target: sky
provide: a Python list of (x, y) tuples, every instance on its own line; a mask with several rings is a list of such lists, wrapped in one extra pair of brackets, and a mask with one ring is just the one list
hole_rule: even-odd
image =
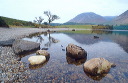
[(35, 17), (43, 16), (41, 17), (45, 19), (44, 22), (47, 22), (47, 17), (43, 14), (45, 10), (46, 11), (51, 11), (52, 14), (57, 15), (61, 18), (59, 19), (54, 21), (54, 23), (64, 23), (68, 21), (76, 16), (81, 13), (88, 12), (93, 12), (102, 16), (117, 16), (121, 14), (127, 10), (128, 10), (128, 0), (0, 0), (0, 16), (3, 16), (18, 19), (28, 21), (32, 21), (36, 18)]

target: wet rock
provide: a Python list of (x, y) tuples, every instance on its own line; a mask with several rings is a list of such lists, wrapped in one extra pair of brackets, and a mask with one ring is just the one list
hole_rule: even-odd
[(48, 61), (50, 57), (50, 54), (45, 50), (37, 50), (36, 53), (37, 55), (41, 55), (45, 56)]
[(111, 63), (103, 58), (94, 58), (84, 63), (84, 70), (85, 72), (90, 74), (93, 75), (99, 75), (104, 74), (109, 72), (110, 68), (114, 65), (116, 64)]
[(9, 39), (11, 40), (1, 41), (0, 42), (0, 46), (12, 46), (12, 45), (15, 40), (16, 39)]
[(47, 56), (51, 55), (45, 50), (37, 50), (36, 53), (38, 55), (42, 55)]
[(99, 37), (98, 36), (94, 36), (94, 39), (98, 39)]
[(48, 50), (48, 48), (42, 48), (42, 50)]
[(36, 50), (40, 48), (40, 44), (38, 43), (28, 41), (24, 40), (16, 40), (13, 44), (13, 46), (12, 47), (16, 55), (17, 54), (21, 54), (26, 53), (31, 51)]
[(47, 64), (48, 60), (44, 62), (44, 63), (36, 65), (33, 65), (29, 64), (29, 69), (33, 70), (38, 69), (42, 67)]
[(72, 29), (72, 31), (77, 31), (74, 29)]
[(78, 46), (73, 44), (69, 44), (66, 48), (66, 55), (76, 59), (81, 59), (86, 57), (87, 56), (87, 52), (82, 48)]
[(44, 63), (46, 61), (46, 57), (45, 56), (41, 56), (37, 55), (38, 56), (32, 56), (28, 58), (28, 62), (29, 61), (31, 65), (36, 65)]
[(65, 51), (65, 49), (62, 49), (62, 51)]

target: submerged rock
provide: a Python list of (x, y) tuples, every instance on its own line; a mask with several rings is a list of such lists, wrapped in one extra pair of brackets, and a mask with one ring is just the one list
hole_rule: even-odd
[(51, 55), (45, 50), (37, 50), (36, 53), (38, 55), (42, 55), (47, 56)]
[(28, 58), (28, 60), (30, 63), (30, 65), (38, 65), (44, 63), (46, 61), (46, 57), (45, 56), (35, 55), (37, 56), (32, 56)]
[(46, 57), (47, 61), (48, 59), (49, 61), (50, 55), (46, 50), (37, 50), (36, 53), (37, 55), (41, 55)]
[(111, 63), (107, 60), (106, 60), (103, 58), (94, 58), (84, 63), (84, 71), (89, 74), (94, 75), (99, 75), (103, 74), (108, 73), (111, 67), (115, 66), (115, 64)]
[(87, 52), (82, 48), (78, 46), (73, 44), (69, 44), (66, 48), (66, 55), (76, 59), (81, 59), (86, 57), (87, 56)]

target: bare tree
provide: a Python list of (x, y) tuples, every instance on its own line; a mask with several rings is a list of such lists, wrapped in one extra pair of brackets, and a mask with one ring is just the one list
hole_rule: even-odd
[(41, 24), (44, 19), (40, 16), (38, 17), (40, 18), (35, 17), (36, 19), (35, 18), (34, 22), (39, 24), (39, 29), (41, 26)]
[(59, 16), (55, 15), (52, 15), (50, 11), (44, 11), (44, 13), (48, 18), (48, 20), (49, 26), (51, 22), (55, 20), (59, 19)]

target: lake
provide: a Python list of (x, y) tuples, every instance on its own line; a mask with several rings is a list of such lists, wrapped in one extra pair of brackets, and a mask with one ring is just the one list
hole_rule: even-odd
[[(84, 30), (84, 31), (56, 32), (49, 34), (51, 35), (45, 33), (40, 35), (36, 35), (28, 38), (22, 38), (25, 40), (32, 41), (40, 43), (40, 49), (45, 48), (49, 49), (47, 50), (50, 54), (50, 57), (48, 61), (41, 65), (34, 67), (36, 66), (30, 66), (28, 60), (29, 57), (37, 54), (34, 53), (36, 52), (33, 52), (23, 56), (21, 60), (22, 62), (26, 63), (28, 68), (30, 71), (30, 75), (28, 79), (27, 78), (27, 82), (45, 83), (52, 83), (50, 82), (61, 83), (66, 83), (64, 82), (71, 83), (86, 83), (84, 82), (93, 83), (99, 82), (102, 83), (110, 83), (114, 82), (121, 83), (127, 83), (128, 79), (128, 31), (105, 31), (99, 30), (92, 31), (88, 30)], [(111, 69), (108, 74), (101, 76), (91, 76), (85, 73), (83, 69), (83, 63), (93, 58), (98, 58), (96, 57), (101, 57), (106, 59), (111, 62), (116, 64), (116, 67), (112, 68)], [(86, 51), (87, 51), (87, 58), (83, 60), (75, 60), (67, 56), (66, 55), (66, 48), (70, 42), (81, 47)], [(97, 38), (93, 37), (95, 36), (99, 37)], [(57, 40), (57, 42), (54, 41)]]

